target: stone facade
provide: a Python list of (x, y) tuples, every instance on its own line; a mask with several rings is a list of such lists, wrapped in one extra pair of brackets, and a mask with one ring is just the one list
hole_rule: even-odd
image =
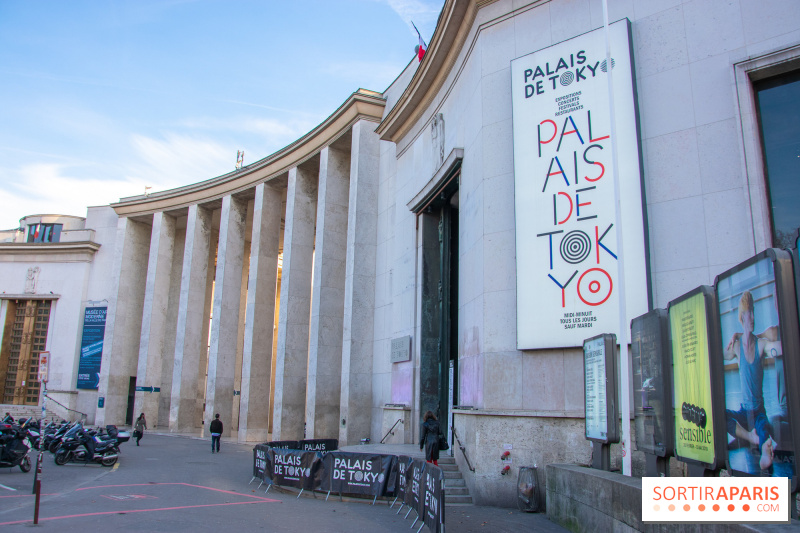
[[(241, 440), (339, 438), (342, 445), (368, 438), (377, 443), (400, 418), (390, 442), (415, 443), (421, 416), (432, 405), (453, 413), (452, 421), (471, 464), (459, 450), (455, 454), (477, 503), (513, 507), (517, 467), (537, 464), (542, 485), (547, 463), (590, 463), (592, 449), (583, 436), (584, 397), (581, 349), (566, 346), (540, 350), (517, 350), (516, 240), (511, 60), (604, 26), (600, 0), (448, 0), (423, 62), (412, 61), (384, 93), (358, 90), (320, 126), (285, 149), (235, 172), (179, 189), (123, 199), (113, 205), (116, 232), (105, 232), (98, 258), (82, 267), (60, 264), (58, 277), (43, 268), (39, 286), (49, 291), (55, 278), (88, 279), (80, 296), (59, 299), (56, 326), (64, 330), (62, 388), (74, 391), (74, 359), (82, 300), (107, 298), (109, 305), (100, 387), (91, 402), (77, 398), (97, 423), (124, 423), (131, 393), (135, 412), (146, 411), (149, 423), (177, 432), (195, 431), (219, 412), (228, 432)], [(749, 79), (779, 64), (796, 68), (800, 52), (800, 12), (791, 0), (760, 3), (732, 0), (723, 5), (698, 1), (643, 2), (608, 0), (609, 20), (630, 20), (640, 136), (648, 289), (657, 308), (772, 244), (763, 171)], [(22, 283), (26, 266), (40, 261), (31, 255), (21, 267), (3, 254), (2, 278)], [(391, 340), (412, 337), (411, 360), (391, 363)], [(456, 363), (456, 396), (448, 407), (445, 373), (448, 353)], [(438, 236), (449, 227), (451, 255), (443, 265)], [(500, 453), (511, 446), (511, 475), (501, 476)], [(160, 391), (129, 391), (134, 376), (138, 387), (158, 387)], [(452, 294), (435, 299), (442, 286)], [(104, 398), (104, 406), (95, 410), (96, 396)]]

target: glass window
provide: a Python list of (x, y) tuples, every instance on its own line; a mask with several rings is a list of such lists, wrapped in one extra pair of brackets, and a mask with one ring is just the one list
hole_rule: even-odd
[(797, 206), (800, 201), (800, 70), (787, 74), (755, 82), (754, 87), (760, 124), (762, 148), (764, 154), (771, 213), (773, 245), (777, 247), (789, 247), (791, 234), (800, 226), (800, 210)]
[(60, 242), (60, 235), (62, 227), (62, 224), (32, 224), (28, 226), (28, 234), (27, 243), (51, 243)]

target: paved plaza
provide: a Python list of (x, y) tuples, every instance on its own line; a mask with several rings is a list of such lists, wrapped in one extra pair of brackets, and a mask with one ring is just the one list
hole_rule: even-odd
[[(273, 489), (265, 494), (266, 485), (258, 488), (258, 480), (249, 485), (252, 475), (252, 446), (223, 442), (220, 454), (211, 454), (210, 441), (187, 436), (170, 436), (148, 433), (138, 448), (133, 441), (123, 444), (121, 459), (114, 468), (70, 464), (62, 467), (54, 465), (52, 454), (45, 453), (39, 528), (61, 532), (95, 530), (100, 526), (105, 530), (130, 529), (158, 532), (195, 531), (231, 531), (318, 532), (371, 531), (406, 532), (411, 530), (414, 512), (406, 520), (406, 509), (397, 514), (398, 504), (391, 510), (386, 502), (339, 500), (334, 494), (325, 502), (325, 494), (304, 495), (297, 499), (297, 493)], [(564, 530), (551, 522), (542, 514), (529, 514), (510, 509), (475, 506), (451, 506), (446, 509), (446, 530), (454, 532), (525, 531), (559, 532)], [(24, 474), (16, 469), (0, 469), (0, 529), (7, 531), (29, 531), (34, 514), (33, 473)], [(419, 521), (412, 531), (419, 529)]]

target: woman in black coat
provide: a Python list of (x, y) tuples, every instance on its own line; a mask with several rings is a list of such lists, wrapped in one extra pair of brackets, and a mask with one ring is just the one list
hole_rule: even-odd
[(439, 450), (439, 440), (440, 428), (439, 423), (432, 412), (429, 411), (424, 414), (420, 444), (420, 451), (425, 447), (426, 457), (426, 461), (438, 466)]

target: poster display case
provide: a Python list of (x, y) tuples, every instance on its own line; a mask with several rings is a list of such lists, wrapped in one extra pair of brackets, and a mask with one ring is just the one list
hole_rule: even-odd
[(796, 489), (795, 444), (799, 427), (797, 421), (800, 396), (797, 391), (798, 349), (800, 345), (795, 285), (791, 253), (785, 250), (769, 249), (719, 275), (715, 281), (721, 345), (715, 357), (724, 367), (723, 394), (726, 437), (725, 458), (727, 467), (733, 475), (784, 477), (792, 478), (792, 489)]
[(725, 463), (721, 452), (724, 448), (725, 422), (722, 400), (722, 362), (720, 358), (710, 356), (719, 352), (718, 322), (714, 289), (708, 286), (701, 286), (670, 302), (668, 307), (673, 377), (673, 411), (675, 442), (675, 456), (691, 466), (715, 471)]
[(619, 421), (618, 398), (616, 336), (612, 334), (604, 334), (584, 340), (585, 417), (585, 439), (601, 444), (619, 443)]
[(633, 378), (636, 448), (645, 453), (660, 457), (670, 457), (673, 452), (672, 389), (672, 364), (669, 331), (669, 318), (666, 309), (655, 309), (634, 319), (631, 324), (631, 351)]

